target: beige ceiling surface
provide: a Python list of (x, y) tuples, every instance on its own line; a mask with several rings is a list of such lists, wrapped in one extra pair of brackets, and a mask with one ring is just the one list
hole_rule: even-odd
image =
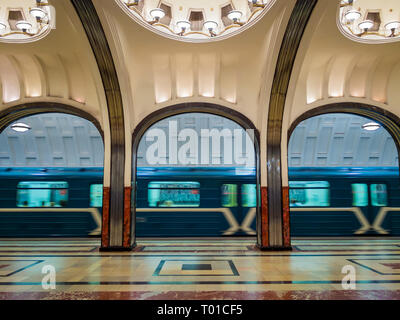
[(36, 42), (19, 44), (0, 43), (0, 78), (1, 88), (0, 93), (1, 109), (26, 102), (41, 101), (50, 101), (66, 103), (82, 109), (94, 115), (102, 123), (105, 109), (104, 92), (97, 65), (80, 20), (70, 2), (56, 0), (49, 3), (55, 6), (57, 14), (56, 28), (46, 37)]
[[(244, 114), (254, 122), (265, 139), (269, 99), (277, 58), (287, 23), (296, 0), (277, 1), (270, 11), (254, 26), (231, 38), (211, 43), (185, 43), (165, 38), (150, 31), (135, 22), (121, 10), (115, 1), (103, 0), (93, 0), (107, 36), (116, 66), (122, 91), (128, 134), (147, 115), (166, 106), (184, 102), (209, 102), (224, 105)], [(399, 115), (400, 92), (398, 85), (400, 78), (400, 43), (394, 43), (373, 45), (354, 42), (344, 36), (337, 27), (338, 2), (330, 0), (319, 0), (301, 44), (292, 77), (285, 114), (285, 126), (305, 111), (323, 104), (338, 101), (361, 101), (383, 107)], [(24, 44), (0, 44), (0, 109), (25, 102), (38, 101), (55, 101), (74, 105), (93, 114), (103, 123), (107, 116), (103, 87), (96, 62), (80, 21), (69, 0), (53, 0), (57, 15), (57, 28), (46, 37), (37, 42)]]
[(336, 26), (336, 20), (337, 4), (330, 0), (319, 0), (303, 39), (297, 59), (295, 68), (291, 81), (291, 88), (286, 107), (286, 119), (292, 122), (300, 115), (306, 111), (317, 106), (338, 101), (357, 101), (380, 106), (400, 116), (400, 93), (398, 87), (400, 76), (400, 43), (368, 44), (355, 42), (345, 37)]
[(188, 101), (204, 101), (218, 103), (232, 108), (244, 114), (257, 124), (265, 118), (270, 89), (273, 77), (275, 63), (286, 24), (295, 1), (279, 1), (263, 19), (251, 28), (232, 38), (212, 43), (184, 43), (162, 37), (142, 27), (127, 16), (114, 1), (94, 0), (95, 5), (105, 28), (115, 58), (124, 96), (125, 107), (129, 109), (128, 114), (132, 128), (148, 114), (165, 106)]

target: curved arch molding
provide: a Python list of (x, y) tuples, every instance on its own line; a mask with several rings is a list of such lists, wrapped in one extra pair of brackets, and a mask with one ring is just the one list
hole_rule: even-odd
[(290, 231), (289, 210), (289, 187), (282, 187), (281, 162), (281, 153), (282, 123), (287, 93), (292, 72), (300, 43), (309, 20), (318, 0), (297, 0), (289, 21), (280, 50), (276, 67), (271, 93), (269, 109), (267, 133), (267, 175), (268, 187), (262, 187), (262, 199), (263, 207), (261, 221), (262, 233), (263, 237), (261, 242), (260, 249), (291, 249)]
[[(241, 113), (227, 107), (210, 103), (195, 103), (184, 103), (163, 108), (152, 113), (142, 120), (136, 127), (133, 133), (132, 146), (132, 162), (133, 166), (132, 175), (132, 186), (136, 186), (137, 153), (140, 142), (143, 136), (150, 127), (156, 123), (166, 118), (187, 113), (204, 113), (216, 115), (232, 120), (246, 130), (253, 130), (254, 134), (254, 142), (256, 162), (257, 190), (260, 195), (260, 134), (253, 122)], [(261, 234), (262, 230), (259, 228), (261, 216), (260, 196), (257, 200), (257, 241), (260, 243), (262, 237)], [(131, 209), (133, 222), (136, 218), (136, 213), (135, 200), (136, 190), (133, 190), (132, 195), (132, 205)], [(131, 235), (133, 244), (135, 241), (135, 234), (134, 223), (132, 223)]]
[(104, 134), (100, 124), (98, 120), (90, 114), (80, 109), (67, 105), (59, 103), (47, 102), (36, 102), (23, 104), (17, 106), (11, 107), (0, 112), (0, 134), (10, 125), (14, 122), (22, 118), (34, 115), (46, 113), (63, 113), (77, 116), (85, 119), (91, 122), (98, 130), (102, 137), (104, 142)]
[(295, 129), (301, 122), (310, 118), (324, 114), (335, 113), (347, 113), (365, 117), (373, 120), (381, 124), (388, 132), (392, 136), (399, 154), (400, 154), (400, 118), (392, 113), (379, 107), (367, 104), (350, 102), (349, 103), (341, 102), (317, 107), (306, 112), (297, 118), (291, 125), (288, 131), (288, 143), (289, 145), (290, 138)]
[(124, 221), (127, 221), (127, 213), (124, 209), (124, 199), (125, 137), (123, 106), (121, 92), (117, 74), (111, 51), (108, 44), (103, 28), (94, 6), (91, 0), (71, 0), (80, 19), (84, 28), (96, 59), (103, 84), (107, 102), (111, 139), (111, 183), (109, 188), (104, 187), (103, 208), (102, 241), (101, 250), (130, 250), (129, 240), (124, 233)]
[(99, 121), (89, 113), (82, 110), (65, 104), (53, 102), (35, 102), (31, 103), (27, 103), (21, 104), (17, 106), (11, 107), (0, 112), (0, 134), (10, 125), (14, 122), (22, 118), (23, 118), (43, 113), (64, 113), (83, 118), (91, 122), (96, 127), (100, 134), (104, 143), (104, 134)]

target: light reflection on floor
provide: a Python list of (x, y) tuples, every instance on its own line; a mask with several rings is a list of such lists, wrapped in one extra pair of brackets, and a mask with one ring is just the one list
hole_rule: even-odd
[[(189, 239), (162, 239), (140, 240), (134, 252), (99, 252), (99, 239), (66, 239), (0, 240), (0, 299), (400, 299), (400, 238), (369, 238), (347, 239), (293, 239), (293, 251), (260, 252), (252, 239)], [(56, 290), (45, 290), (42, 286), (42, 280), (47, 275), (42, 273), (44, 266), (53, 266), (56, 272)], [(355, 290), (343, 290), (342, 279), (347, 275), (342, 271), (345, 266), (355, 271)]]

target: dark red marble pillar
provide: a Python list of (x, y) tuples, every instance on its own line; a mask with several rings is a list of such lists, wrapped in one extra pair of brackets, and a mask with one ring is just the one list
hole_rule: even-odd
[(269, 245), (269, 231), (268, 210), (268, 188), (266, 187), (261, 187), (261, 243), (258, 245), (262, 248), (267, 248)]
[(123, 237), (123, 247), (127, 249), (131, 248), (131, 226), (132, 222), (131, 213), (131, 198), (132, 188), (130, 187), (125, 187), (124, 192), (124, 223), (123, 228), (124, 232)]
[(283, 233), (284, 247), (288, 247), (287, 248), (291, 247), (290, 225), (290, 212), (289, 187), (283, 187), (282, 190), (282, 195), (283, 215)]
[(102, 225), (102, 229), (101, 244), (102, 248), (108, 248), (109, 246), (109, 222), (110, 202), (110, 188), (108, 187), (104, 187), (103, 190), (103, 204)]
[(259, 250), (291, 250), (290, 224), (290, 214), (289, 191), (289, 187), (282, 187), (282, 211), (281, 213), (282, 229), (279, 228), (279, 236), (282, 240), (282, 244), (278, 246), (271, 246), (269, 239), (270, 234), (272, 225), (270, 225), (269, 219), (268, 196), (268, 187), (261, 187), (261, 208), (260, 227), (257, 231), (261, 233), (258, 243)]

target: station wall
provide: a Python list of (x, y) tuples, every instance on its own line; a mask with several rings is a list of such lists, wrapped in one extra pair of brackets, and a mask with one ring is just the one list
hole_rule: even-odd
[(15, 132), (11, 127), (6, 128), (0, 135), (0, 167), (99, 167), (103, 166), (104, 158), (104, 148), (102, 138), (96, 127), (89, 120), (66, 114), (51, 113), (31, 116), (16, 121), (29, 125), (32, 129), (26, 132), (22, 133)]
[(327, 114), (308, 119), (300, 123), (294, 131), (290, 139), (288, 156), (289, 167), (316, 167), (320, 166), (337, 167), (343, 167), (354, 166), (358, 167), (379, 166), (398, 166), (398, 154), (394, 141), (388, 132), (382, 127), (376, 131), (367, 131), (362, 129), (362, 125), (373, 121), (366, 118), (354, 115), (346, 114)]

